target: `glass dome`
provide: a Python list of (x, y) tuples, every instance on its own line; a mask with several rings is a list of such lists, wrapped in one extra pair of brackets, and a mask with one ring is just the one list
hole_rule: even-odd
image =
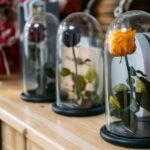
[(43, 102), (54, 101), (56, 96), (55, 83), (55, 71), (56, 43), (56, 36), (59, 23), (57, 18), (53, 16), (53, 15), (49, 13), (44, 13), (46, 14), (36, 14), (31, 17), (27, 22), (24, 29), (24, 39), (23, 64), (23, 93), (21, 94), (21, 98), (28, 101)]
[(54, 105), (53, 110), (58, 113), (65, 115), (74, 116), (81, 116), (92, 115), (100, 113), (104, 110), (102, 105), (103, 101), (102, 102), (103, 90), (103, 62), (102, 39), (102, 32), (95, 18), (85, 13), (73, 13), (65, 18), (60, 25), (58, 30), (57, 37), (57, 57), (56, 61), (57, 91), (57, 101)]
[(130, 11), (123, 14), (115, 20), (108, 29), (106, 36), (104, 57), (105, 69), (105, 83), (106, 115), (107, 119), (106, 125), (101, 130), (101, 134), (103, 138), (113, 144), (128, 147), (139, 148), (150, 147), (150, 89), (150, 58), (149, 60), (150, 52), (150, 14), (142, 11)]

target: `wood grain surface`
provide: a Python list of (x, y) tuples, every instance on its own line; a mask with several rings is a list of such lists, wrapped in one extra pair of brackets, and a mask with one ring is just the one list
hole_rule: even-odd
[[(105, 114), (92, 117), (80, 117), (82, 118), (74, 117), (67, 117), (55, 114), (51, 108), (51, 104), (35, 103), (24, 102), (24, 101), (20, 99), (20, 95), (22, 87), (22, 83), (20, 79), (16, 76), (10, 79), (2, 81), (2, 85), (0, 88), (0, 116), (2, 132), (2, 138), (3, 150), (129, 150), (129, 149), (118, 147), (110, 144), (106, 142), (100, 137), (99, 132), (100, 128), (105, 124)], [(19, 145), (14, 144), (16, 141)]]

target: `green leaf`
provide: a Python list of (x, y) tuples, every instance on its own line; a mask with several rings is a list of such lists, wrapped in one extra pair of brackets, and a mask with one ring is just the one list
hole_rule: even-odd
[(116, 96), (110, 96), (110, 104), (112, 108), (119, 109), (120, 108), (120, 104), (118, 100), (118, 97)]
[(81, 65), (86, 64), (86, 63), (92, 61), (89, 59), (82, 60), (81, 58), (77, 58), (77, 64)]
[(85, 59), (84, 62), (91, 62), (91, 60), (89, 59)]
[(55, 72), (51, 65), (47, 63), (46, 65), (45, 63), (44, 69), (47, 76), (51, 78), (55, 78)]
[[(140, 99), (138, 98), (137, 100), (140, 106), (147, 110), (148, 111), (150, 111), (150, 91), (149, 93), (150, 89), (150, 82), (143, 77), (140, 77), (140, 80), (144, 83), (145, 89), (146, 91), (144, 93), (140, 93), (141, 95), (140, 94), (141, 98)], [(139, 94), (138, 92), (137, 94)]]
[(91, 82), (95, 80), (97, 75), (95, 68), (91, 67), (89, 67), (85, 75), (85, 78), (89, 81), (87, 82)]
[(71, 74), (71, 71), (67, 68), (63, 67), (60, 73), (61, 75), (65, 77)]
[[(132, 110), (130, 108), (131, 101), (130, 100), (130, 93), (127, 92), (129, 91), (122, 91), (120, 92), (119, 92), (115, 95), (117, 98), (119, 102), (120, 106), (120, 108), (118, 112), (120, 112), (120, 117), (121, 117), (123, 123), (129, 130), (129, 131), (133, 132), (132, 131), (136, 130), (137, 126), (137, 118), (134, 111), (133, 113)], [(118, 115), (119, 117), (119, 114), (117, 114)]]
[(113, 91), (115, 91), (117, 93), (123, 91), (128, 91), (130, 89), (124, 84), (120, 84), (116, 85), (114, 88), (113, 86)]
[(136, 80), (136, 84), (135, 91), (138, 93), (142, 93), (146, 92), (146, 88), (143, 82), (141, 81), (143, 80), (138, 79)]
[(85, 63), (84, 62), (81, 58), (77, 58), (77, 64), (81, 65)]
[(150, 94), (146, 92), (146, 93), (141, 94), (141, 98), (139, 99), (136, 100), (139, 102), (139, 105), (148, 111), (150, 111)]
[[(137, 118), (134, 111), (133, 113), (130, 106), (131, 103), (130, 94), (129, 92), (131, 92), (127, 90), (126, 86), (121, 86), (122, 88), (117, 89), (117, 94), (116, 92), (115, 97), (110, 98), (112, 102), (111, 103), (115, 108), (116, 106), (115, 112), (114, 110), (113, 115), (118, 117), (121, 118), (123, 123), (126, 128), (127, 126), (129, 133), (130, 131), (132, 135), (135, 129), (136, 131), (137, 127)], [(120, 108), (118, 107), (117, 109), (117, 106), (119, 106), (118, 103), (119, 103), (120, 104)], [(116, 104), (116, 100), (117, 100), (118, 104), (117, 102)]]
[[(71, 76), (73, 83), (74, 81), (73, 89), (77, 88), (75, 86), (79, 85), (78, 86), (79, 90), (78, 88), (79, 92), (79, 93), (83, 91), (84, 90), (86, 86), (86, 82), (83, 76), (81, 75), (77, 75), (76, 77), (74, 73), (73, 72)], [(76, 79), (77, 77), (78, 84), (76, 84)]]

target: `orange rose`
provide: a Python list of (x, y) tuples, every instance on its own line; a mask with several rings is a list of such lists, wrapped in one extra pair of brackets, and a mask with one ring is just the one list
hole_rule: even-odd
[(126, 56), (128, 54), (132, 54), (135, 50), (135, 35), (136, 31), (131, 29), (130, 27), (129, 29), (128, 29), (124, 31), (119, 29), (117, 30), (112, 31), (107, 40), (106, 39), (106, 44), (108, 44), (110, 53), (115, 56)]

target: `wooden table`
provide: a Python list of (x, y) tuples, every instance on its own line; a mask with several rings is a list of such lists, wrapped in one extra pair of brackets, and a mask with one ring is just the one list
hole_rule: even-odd
[(105, 124), (105, 115), (100, 115), (92, 117), (84, 117), (80, 118), (74, 117), (67, 117), (55, 114), (51, 108), (51, 104), (41, 104), (24, 102), (24, 101), (20, 99), (20, 95), (22, 87), (21, 80), (17, 76), (14, 77), (3, 81), (2, 85), (0, 88), (0, 109), (1, 131), (1, 145), (0, 150), (125, 150), (125, 148), (114, 146), (106, 142), (100, 137), (99, 132), (101, 126)]

